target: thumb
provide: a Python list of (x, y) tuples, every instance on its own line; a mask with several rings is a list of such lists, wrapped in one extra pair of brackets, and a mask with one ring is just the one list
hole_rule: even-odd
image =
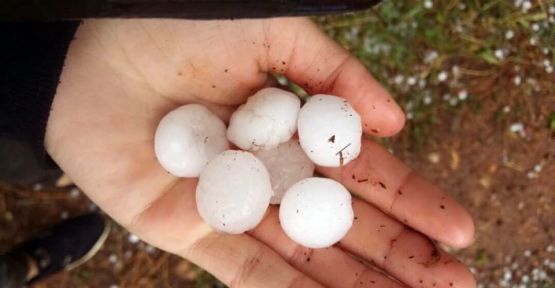
[(266, 42), (267, 54), (262, 64), (266, 71), (284, 74), (289, 79), (304, 88), (309, 94), (328, 93), (342, 97), (349, 101), (354, 108), (361, 116), (365, 133), (377, 136), (390, 136), (397, 133), (404, 126), (405, 116), (401, 109), (394, 101), (389, 94), (369, 73), (362, 63), (332, 40), (325, 35), (316, 25), (306, 18), (271, 19), (266, 29), (267, 44)]

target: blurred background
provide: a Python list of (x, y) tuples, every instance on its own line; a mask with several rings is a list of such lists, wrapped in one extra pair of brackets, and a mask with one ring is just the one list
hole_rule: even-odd
[[(327, 33), (364, 62), (376, 78), (388, 88), (406, 111), (408, 120), (405, 129), (396, 137), (379, 140), (395, 154), (468, 207), (476, 222), (477, 234), (476, 243), (468, 249), (452, 252), (471, 267), (481, 287), (555, 287), (555, 21), (555, 0), (445, 0), (394, 1), (387, 0), (373, 9), (353, 14), (323, 17), (314, 19)], [(104, 248), (90, 261), (75, 270), (57, 275), (33, 287), (224, 287), (210, 275), (186, 261), (160, 251), (142, 242), (113, 222), (113, 229)], [(60, 177), (57, 185), (46, 185), (39, 176), (33, 186), (0, 182), (0, 252), (63, 219), (97, 209), (77, 187), (72, 187), (70, 179)]]

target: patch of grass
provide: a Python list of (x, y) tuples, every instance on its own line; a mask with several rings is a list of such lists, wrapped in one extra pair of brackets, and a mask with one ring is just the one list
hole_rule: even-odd
[[(555, 91), (553, 81), (549, 80), (545, 63), (554, 63), (553, 44), (555, 37), (555, 16), (549, 14), (549, 8), (555, 1), (540, 1), (527, 10), (520, 7), (515, 7), (514, 1), (479, 1), (469, 0), (433, 1), (433, 7), (425, 7), (425, 1), (395, 1), (387, 0), (373, 9), (352, 14), (317, 18), (316, 20), (327, 33), (361, 60), (375, 77), (388, 88), (407, 113), (409, 134), (412, 143), (418, 146), (425, 143), (441, 112), (458, 114), (465, 107), (476, 113), (482, 112), (484, 99), (489, 98), (496, 101), (511, 103), (517, 106), (523, 105), (524, 99), (508, 99), (506, 91), (508, 85), (513, 85), (515, 89), (523, 89), (522, 95), (534, 94), (532, 90), (540, 88)], [(473, 81), (484, 79), (504, 79), (505, 83), (495, 85), (486, 93), (476, 90)], [(500, 99), (490, 98), (495, 94), (506, 95)], [(514, 84), (513, 77), (520, 77), (519, 84)]]

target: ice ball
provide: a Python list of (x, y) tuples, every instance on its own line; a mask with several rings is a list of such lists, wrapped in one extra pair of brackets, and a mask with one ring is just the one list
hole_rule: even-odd
[(307, 103), (301, 108), (298, 119), (298, 131), (301, 146), (311, 160), (318, 165), (328, 167), (336, 167), (343, 166), (357, 157), (360, 154), (362, 130), (361, 119), (359, 115), (345, 99), (336, 96), (320, 94), (310, 97)]
[(199, 104), (189, 104), (180, 107), (170, 112), (162, 118), (157, 128), (154, 139), (155, 154), (162, 167), (172, 174), (179, 177), (198, 177), (202, 170), (211, 159), (225, 150), (229, 149), (229, 144), (226, 137), (226, 128), (224, 122), (217, 116), (205, 107)]
[(269, 173), (263, 163), (251, 153), (237, 150), (227, 150), (210, 161), (200, 175), (196, 191), (196, 202), (198, 211), (203, 220), (214, 229), (224, 232), (234, 234), (242, 233), (255, 227), (262, 219), (268, 207), (272, 194), (272, 190)]
[(259, 150), (252, 153), (264, 163), (270, 174), (272, 186), (274, 194), (269, 202), (272, 204), (279, 204), (287, 189), (300, 180), (313, 176), (315, 166), (307, 156), (300, 146), (297, 139), (293, 139), (281, 144), (275, 148), (267, 150)]
[(281, 143), (288, 141), (296, 131), (297, 127), (297, 118), (300, 107), (300, 99), (295, 95), (287, 91), (276, 88), (266, 88), (259, 91), (248, 99), (246, 103), (242, 105), (232, 114), (227, 132), (227, 136), (229, 140), (243, 150), (255, 151), (261, 149), (269, 149), (277, 147)]
[(354, 215), (353, 213), (351, 195), (343, 185), (331, 179), (312, 177), (300, 181), (289, 188), (283, 197), (279, 211), (279, 217), (281, 226), (287, 235), (295, 242), (309, 248), (324, 248), (332, 245), (344, 237), (352, 225)]

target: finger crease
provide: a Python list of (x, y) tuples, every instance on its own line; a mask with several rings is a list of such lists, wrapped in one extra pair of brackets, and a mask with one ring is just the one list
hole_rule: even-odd
[(305, 275), (301, 273), (297, 273), (291, 280), (291, 282), (286, 286), (289, 288), (302, 288), (306, 277)]
[(323, 92), (324, 91), (333, 91), (334, 88), (341, 72), (346, 66), (348, 62), (352, 60), (352, 56), (348, 53), (341, 61), (337, 67), (327, 76), (322, 87)]
[(264, 259), (265, 250), (263, 246), (259, 245), (256, 251), (250, 256), (245, 259), (235, 274), (231, 283), (230, 287), (241, 287), (242, 283), (245, 283), (251, 276), (255, 267), (260, 263), (260, 259)]
[(393, 195), (393, 200), (392, 198), (391, 204), (389, 208), (389, 212), (393, 212), (394, 205), (396, 204), (397, 200), (402, 194), (403, 189), (410, 179), (416, 175), (412, 169), (407, 175), (402, 178), (401, 184), (397, 190)]
[(310, 262), (314, 251), (313, 249), (307, 248), (297, 244), (291, 255), (288, 260), (289, 263), (298, 264), (302, 264), (306, 262)]
[(403, 229), (392, 238), (389, 242), (390, 243), (388, 248), (382, 259), (378, 259), (380, 260), (380, 265), (378, 265), (384, 269), (388, 270), (386, 265), (390, 262), (389, 261), (390, 255), (398, 241), (404, 233), (406, 233), (413, 230), (403, 225)]
[(164, 190), (154, 199), (148, 203), (141, 209), (139, 211), (131, 220), (129, 224), (128, 222), (127, 228), (131, 229), (139, 224), (144, 215), (146, 214), (165, 196), (179, 183), (178, 179), (173, 180), (175, 181), (170, 182)]

